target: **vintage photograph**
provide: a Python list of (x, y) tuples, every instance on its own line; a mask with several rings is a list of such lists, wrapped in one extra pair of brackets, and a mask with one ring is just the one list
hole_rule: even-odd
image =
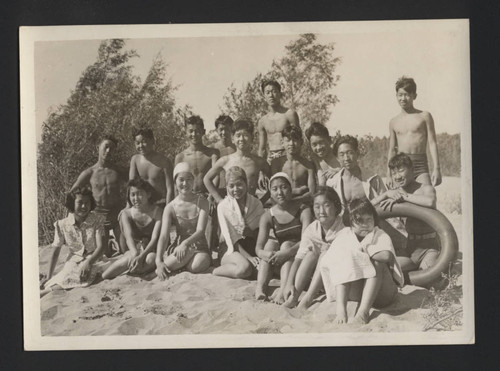
[(109, 26), (21, 27), (20, 32), (24, 341), (26, 350), (63, 349), (177, 348), (435, 344), (474, 344), (474, 310), (469, 28), (468, 20)]

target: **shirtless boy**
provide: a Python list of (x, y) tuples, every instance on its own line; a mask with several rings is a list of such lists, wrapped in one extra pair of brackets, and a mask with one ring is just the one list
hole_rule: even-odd
[(155, 191), (153, 195), (153, 199), (157, 205), (163, 207), (173, 199), (174, 194), (174, 190), (172, 178), (172, 166), (170, 161), (163, 155), (155, 151), (155, 139), (151, 129), (140, 128), (133, 133), (137, 154), (132, 157), (130, 162), (129, 177), (130, 180), (140, 177), (149, 183)]
[[(261, 87), (265, 99), (269, 106), (269, 112), (259, 120), (258, 124), (259, 142), (258, 155), (264, 158), (267, 150), (267, 159), (269, 164), (274, 159), (286, 156), (281, 140), (281, 132), (285, 127), (290, 125), (299, 126), (299, 118), (296, 112), (292, 109), (287, 108), (281, 105), (281, 86), (276, 80), (266, 80), (262, 82)], [(266, 144), (268, 148), (266, 151)]]
[[(232, 127), (234, 123), (233, 119), (229, 116), (225, 115), (220, 115), (215, 121), (215, 126), (220, 139), (212, 147), (218, 149), (220, 153), (220, 157), (226, 156), (236, 151), (236, 148), (233, 142), (231, 137), (232, 131)], [(219, 182), (218, 186), (220, 194), (225, 194), (226, 190), (225, 177), (225, 171), (222, 171), (219, 176)]]
[[(98, 146), (98, 162), (81, 173), (72, 187), (71, 186), (70, 192), (80, 187), (90, 185), (96, 204), (95, 213), (103, 216), (105, 220), (105, 228), (107, 236), (109, 237), (109, 231), (112, 229), (117, 242), (120, 240), (120, 230), (118, 222), (118, 214), (124, 205), (124, 201), (121, 196), (121, 189), (126, 180), (126, 170), (118, 166), (113, 163), (113, 154), (116, 149), (117, 143), (116, 139), (106, 135)], [(113, 253), (107, 243), (104, 244), (104, 252), (109, 258)]]
[(314, 122), (305, 130), (305, 134), (311, 147), (312, 153), (312, 159), (316, 168), (318, 183), (319, 186), (325, 186), (327, 180), (333, 177), (336, 173), (340, 171), (340, 165), (333, 151), (331, 138), (327, 128), (319, 122)]
[[(409, 202), (420, 206), (436, 209), (436, 193), (433, 186), (419, 182), (414, 178), (413, 165), (410, 157), (403, 153), (399, 153), (390, 159), (389, 163), (389, 167), (393, 183), (397, 188), (392, 190), (388, 190), (371, 202), (378, 204), (384, 208), (392, 208), (393, 204), (401, 202)], [(397, 259), (404, 272), (421, 269), (426, 269), (434, 265), (440, 253), (440, 244), (435, 231), (427, 224), (419, 220), (408, 217), (406, 221), (406, 229), (408, 233), (408, 239), (406, 249), (397, 250)]]
[(270, 177), (270, 167), (264, 159), (251, 153), (253, 140), (253, 126), (248, 120), (242, 119), (237, 119), (234, 123), (232, 131), (232, 140), (236, 147), (236, 152), (220, 158), (204, 177), (204, 182), (206, 187), (214, 198), (218, 204), (223, 198), (212, 180), (219, 175), (222, 170), (226, 170), (234, 166), (238, 166), (244, 170), (247, 176), (248, 188), (248, 193), (255, 196), (259, 181), (263, 176)]
[(282, 142), (286, 156), (276, 159), (271, 162), (271, 173), (275, 174), (279, 172), (284, 172), (289, 175), (292, 181), (292, 194), (294, 199), (299, 199), (303, 202), (308, 203), (312, 202), (312, 196), (315, 192), (316, 182), (313, 163), (301, 156), (301, 150), (303, 143), (302, 130), (296, 126), (286, 126), (282, 132)]
[(185, 123), (185, 132), (190, 146), (175, 157), (175, 165), (182, 162), (188, 163), (189, 167), (195, 178), (194, 183), (193, 192), (208, 195), (208, 191), (203, 182), (204, 177), (210, 169), (216, 162), (220, 154), (218, 149), (208, 147), (203, 144), (202, 139), (205, 133), (204, 122), (199, 116), (190, 116)]
[[(390, 132), (390, 138), (388, 159), (390, 159), (399, 152), (405, 153), (409, 156), (413, 163), (415, 179), (419, 182), (435, 186), (441, 184), (442, 179), (438, 154), (436, 137), (433, 118), (429, 112), (419, 110), (413, 106), (413, 102), (417, 97), (415, 81), (411, 78), (403, 76), (396, 83), (396, 95), (398, 102), (402, 109), (400, 114), (391, 119), (389, 124)], [(428, 144), (433, 163), (433, 171), (431, 176), (429, 170), (426, 152)]]

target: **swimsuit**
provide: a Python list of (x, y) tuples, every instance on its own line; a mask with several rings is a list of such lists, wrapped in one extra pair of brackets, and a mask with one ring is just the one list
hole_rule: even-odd
[(104, 216), (104, 226), (107, 231), (111, 230), (118, 226), (118, 222), (119, 216), (121, 209), (120, 207), (111, 209), (110, 208), (106, 208), (102, 206), (96, 206), (95, 210), (94, 208), (94, 213), (100, 215)]
[(427, 156), (424, 152), (424, 154), (407, 154), (407, 155), (411, 160), (413, 164), (414, 177), (417, 178), (419, 175), (427, 173), (429, 174), (429, 172)]
[(291, 221), (287, 223), (279, 223), (275, 217), (273, 213), (273, 209), (271, 207), (270, 211), (272, 218), (272, 227), (274, 234), (280, 245), (284, 242), (287, 241), (297, 242), (301, 240), (302, 228), (302, 224), (300, 218), (301, 213), (307, 206), (303, 204), (301, 205)]
[[(198, 220), (200, 209), (198, 205), (201, 196), (199, 196), (196, 204), (197, 210), (196, 216), (192, 218), (184, 218), (179, 215), (177, 211), (175, 206), (175, 202), (172, 204), (176, 218), (174, 221), (176, 228), (177, 237), (173, 244), (167, 249), (168, 255), (172, 252), (174, 248), (180, 244), (183, 241), (195, 233), (197, 228)], [(204, 236), (190, 246), (199, 252), (209, 252), (207, 240), (205, 236)]]
[(286, 156), (285, 149), (280, 149), (276, 150), (269, 150), (268, 152), (267, 161), (270, 165), (273, 160), (278, 159), (282, 157)]

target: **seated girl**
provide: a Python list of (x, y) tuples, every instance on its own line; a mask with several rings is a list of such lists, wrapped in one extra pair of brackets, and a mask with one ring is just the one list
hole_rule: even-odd
[[(209, 268), (211, 260), (207, 241), (205, 234), (208, 218), (208, 201), (202, 196), (193, 192), (194, 176), (187, 163), (181, 162), (175, 166), (173, 174), (174, 182), (177, 188), (178, 194), (166, 207), (163, 213), (162, 224), (156, 257), (156, 274), (162, 281), (171, 273), (185, 267), (190, 273), (200, 273), (205, 271)], [(174, 242), (169, 245), (170, 235), (170, 230), (172, 226), (176, 227), (177, 236)]]
[[(66, 195), (65, 205), (69, 212), (67, 217), (54, 223), (55, 231), (54, 240), (52, 244), (53, 251), (50, 260), (46, 281), (41, 283), (40, 287), (42, 290), (40, 295), (43, 296), (53, 290), (60, 289), (69, 289), (77, 287), (85, 287), (91, 284), (102, 267), (95, 262), (102, 256), (104, 247), (107, 243), (107, 239), (104, 224), (104, 217), (90, 212), (95, 208), (96, 204), (90, 189), (83, 187), (75, 189)], [(61, 271), (54, 276), (53, 275), (62, 245), (67, 247), (69, 251), (64, 265)]]
[[(267, 300), (266, 291), (272, 275), (272, 268), (280, 268), (280, 288), (274, 292), (271, 298), (275, 303), (282, 304), (284, 300), (283, 293), (293, 259), (298, 250), (302, 232), (312, 221), (312, 213), (308, 207), (297, 200), (292, 200), (292, 181), (286, 173), (280, 172), (272, 176), (269, 183), (271, 197), (276, 204), (261, 216), (256, 248), (256, 253), (260, 260), (257, 279), (256, 300)], [(268, 238), (271, 227), (274, 232), (274, 238)]]
[(127, 198), (130, 208), (126, 208), (120, 213), (119, 218), (121, 233), (127, 250), (120, 259), (113, 263), (102, 275), (104, 279), (112, 279), (126, 271), (130, 274), (137, 275), (141, 275), (153, 271), (155, 267), (155, 254), (161, 226), (162, 209), (152, 201), (153, 190), (150, 184), (141, 178), (136, 178), (129, 181), (127, 185)]
[(358, 309), (353, 322), (363, 324), (369, 321), (370, 310), (372, 306), (383, 307), (389, 305), (393, 300), (397, 292), (397, 285), (403, 287), (403, 277), (402, 272), (395, 258), (395, 253), (390, 237), (378, 227), (378, 215), (369, 200), (353, 200), (349, 205), (349, 218), (350, 226), (340, 231), (320, 263), (320, 269), (329, 302), (336, 296), (337, 323), (342, 324), (347, 323), (347, 300), (361, 300)]
[(257, 267), (259, 263), (255, 250), (256, 240), (260, 218), (264, 212), (262, 204), (257, 198), (247, 193), (247, 180), (245, 171), (236, 165), (226, 170), (225, 179), (227, 195), (219, 204), (217, 210), (221, 233), (224, 240), (218, 252), (222, 255), (221, 266), (212, 271), (214, 275), (223, 276), (233, 278), (246, 278), (250, 277)]
[(313, 209), (316, 220), (311, 223), (304, 231), (300, 242), (300, 246), (290, 271), (284, 293), (285, 306), (291, 308), (298, 304), (298, 300), (303, 290), (309, 285), (308, 290), (300, 302), (299, 306), (305, 309), (310, 306), (322, 286), (321, 271), (317, 268), (318, 262), (327, 251), (340, 230), (344, 228), (342, 218), (338, 216), (342, 210), (341, 202), (337, 193), (331, 187), (320, 186), (313, 197)]

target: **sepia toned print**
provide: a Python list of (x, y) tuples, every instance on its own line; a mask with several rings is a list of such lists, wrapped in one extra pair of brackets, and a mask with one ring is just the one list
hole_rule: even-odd
[(466, 20), (426, 21), (139, 26), (29, 27), (20, 30), (24, 313), (25, 349), (84, 349), (422, 344), (474, 343), (472, 212), (468, 24)]

